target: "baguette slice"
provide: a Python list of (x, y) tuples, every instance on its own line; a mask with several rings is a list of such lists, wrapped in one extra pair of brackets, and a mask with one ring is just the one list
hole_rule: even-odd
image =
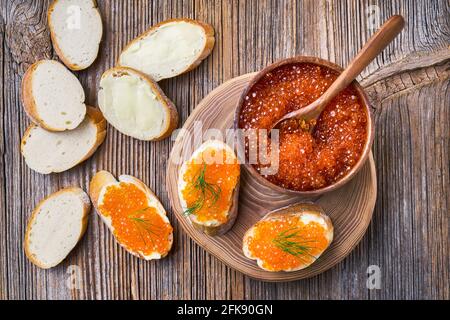
[(178, 123), (178, 114), (174, 105), (165, 95), (156, 83), (148, 77), (141, 73), (130, 68), (120, 67), (116, 67), (106, 71), (101, 77), (98, 95), (99, 106), (108, 122), (119, 131), (126, 135), (142, 140), (160, 140), (170, 135), (176, 127)]
[(81, 70), (90, 66), (95, 60), (98, 54), (100, 42), (102, 38), (103, 29), (101, 17), (95, 0), (54, 0), (50, 6), (48, 12), (48, 22), (53, 45), (57, 54), (66, 66), (72, 70)]
[[(184, 212), (194, 227), (204, 233), (211, 236), (221, 235), (230, 230), (236, 219), (238, 212), (238, 203), (240, 180), (240, 167), (236, 155), (232, 149), (226, 144), (217, 140), (208, 140), (201, 145), (181, 167), (178, 178), (178, 192), (181, 205)], [(198, 181), (203, 181), (207, 183), (204, 195), (199, 187)], [(203, 178), (199, 178), (203, 169), (204, 171)]]
[(40, 60), (29, 67), (24, 75), (22, 82), (22, 99), (25, 111), (33, 122), (50, 131), (62, 131), (75, 129), (83, 120), (86, 114), (85, 95), (82, 86), (76, 77), (63, 65), (57, 61), (49, 60)]
[(176, 76), (189, 71), (197, 67), (211, 52), (214, 46), (214, 30), (211, 25), (198, 21), (185, 18), (180, 19), (173, 19), (164, 21), (152, 27), (135, 39), (130, 42), (124, 49), (120, 55), (118, 63), (120, 65), (130, 67), (145, 73), (156, 81)]
[(47, 131), (32, 123), (25, 132), (21, 142), (21, 152), (28, 166), (33, 170), (43, 174), (62, 172), (67, 170), (73, 167), (89, 158), (103, 142), (106, 136), (106, 122), (98, 109), (88, 107), (87, 116), (80, 126), (73, 130), (62, 132), (53, 132)]
[(159, 259), (166, 256), (172, 247), (173, 239), (173, 230), (164, 208), (156, 196), (143, 182), (136, 178), (128, 175), (120, 175), (117, 181), (112, 174), (106, 171), (99, 171), (92, 179), (90, 183), (90, 197), (99, 215), (113, 234), (117, 242), (130, 253), (138, 257), (148, 260)]
[(48, 196), (39, 203), (33, 211), (27, 226), (24, 243), (24, 248), (26, 255), (30, 261), (39, 267), (45, 269), (53, 267), (63, 261), (81, 238), (85, 232), (88, 220), (88, 216), (91, 207), (88, 195), (82, 189), (74, 187), (69, 187), (61, 190)]
[(249, 258), (257, 261), (258, 266), (267, 271), (284, 271), (289, 272), (304, 269), (316, 261), (319, 257), (328, 247), (333, 239), (333, 226), (330, 219), (319, 206), (312, 204), (296, 204), (270, 212), (246, 232), (243, 239), (243, 251), (245, 256)]

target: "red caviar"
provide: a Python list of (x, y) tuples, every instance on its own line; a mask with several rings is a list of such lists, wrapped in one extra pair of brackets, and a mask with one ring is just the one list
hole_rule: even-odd
[(171, 225), (160, 216), (155, 207), (149, 206), (147, 196), (145, 192), (134, 184), (130, 183), (121, 182), (117, 185), (108, 186), (104, 195), (102, 203), (99, 207), (103, 214), (111, 218), (112, 225), (114, 229), (114, 234), (120, 243), (124, 245), (132, 251), (139, 251), (146, 255), (156, 252), (162, 254), (167, 253), (170, 249), (171, 243), (169, 240), (173, 230)]
[[(211, 163), (207, 163), (204, 158), (208, 159), (208, 156), (215, 159), (215, 150), (208, 148), (190, 161), (184, 174), (183, 178), (186, 183), (186, 187), (182, 190), (182, 194), (188, 208), (194, 208), (197, 204), (197, 209), (192, 212), (200, 222), (215, 220), (221, 223), (225, 223), (228, 218), (228, 212), (231, 205), (233, 193), (239, 180), (240, 172), (240, 167), (235, 156), (230, 154), (223, 153), (225, 161), (215, 161)], [(202, 190), (196, 187), (196, 183), (202, 170), (204, 170), (204, 181), (214, 189), (213, 193), (207, 190), (203, 196)], [(226, 160), (227, 159), (235, 159), (234, 161)]]
[[(251, 254), (262, 261), (264, 268), (273, 271), (277, 271), (295, 269), (302, 265), (309, 265), (327, 248), (329, 243), (324, 226), (316, 222), (310, 222), (305, 225), (298, 216), (286, 215), (285, 217), (272, 220), (263, 220), (257, 223), (255, 226), (253, 235), (248, 238), (248, 248)], [(299, 252), (282, 243), (279, 239), (291, 235), (286, 241), (290, 243), (294, 242), (306, 250), (301, 254), (294, 255), (293, 252)]]
[[(367, 120), (368, 116), (354, 87), (350, 86), (339, 94), (325, 109), (320, 116), (312, 133), (304, 129), (304, 123), (297, 120), (289, 120), (282, 123), (280, 127), (280, 139), (279, 168), (276, 174), (264, 176), (271, 182), (285, 188), (300, 191), (314, 190), (327, 187), (345, 176), (355, 165), (361, 157), (367, 138)], [(290, 112), (306, 106), (321, 96), (337, 77), (338, 73), (329, 68), (309, 63), (295, 63), (281, 66), (268, 73), (253, 86), (245, 98), (239, 118), (239, 127), (245, 130), (252, 129), (270, 129), (274, 123), (284, 115)], [(259, 173), (263, 165), (258, 163), (253, 165)], [(248, 140), (246, 146), (248, 152)]]

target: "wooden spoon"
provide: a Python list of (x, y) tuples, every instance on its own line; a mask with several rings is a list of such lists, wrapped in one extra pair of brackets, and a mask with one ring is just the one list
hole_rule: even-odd
[(288, 119), (300, 119), (306, 121), (310, 130), (312, 130), (318, 117), (324, 109), (336, 95), (348, 86), (369, 64), (377, 55), (381, 53), (396, 36), (400, 33), (404, 26), (404, 20), (402, 16), (398, 15), (394, 15), (387, 21), (380, 28), (369, 40), (343, 72), (339, 76), (325, 92), (322, 96), (307, 106), (291, 112), (285, 115), (273, 124), (272, 128), (276, 127), (282, 122)]

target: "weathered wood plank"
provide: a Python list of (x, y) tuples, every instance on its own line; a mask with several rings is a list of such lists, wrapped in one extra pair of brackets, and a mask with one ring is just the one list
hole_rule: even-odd
[[(173, 252), (163, 261), (147, 263), (130, 256), (117, 245), (107, 229), (93, 212), (86, 235), (66, 261), (53, 270), (43, 271), (31, 265), (22, 252), (22, 241), (26, 220), (35, 204), (46, 195), (64, 186), (75, 185), (87, 189), (89, 179), (97, 170), (106, 169), (116, 174), (127, 173), (141, 178), (158, 194), (166, 208), (170, 209), (165, 184), (166, 161), (173, 143), (170, 139), (155, 143), (146, 143), (125, 137), (109, 126), (107, 140), (90, 160), (70, 171), (45, 177), (26, 168), (18, 147), (21, 136), (29, 122), (22, 109), (20, 98), (21, 75), (29, 64), (41, 58), (55, 58), (46, 27), (46, 11), (49, 1), (13, 1), (1, 2), (0, 38), (4, 44), (0, 51), (2, 81), (0, 97), (1, 130), (0, 215), (0, 298), (57, 299), (191, 299), (239, 298), (248, 299), (309, 299), (450, 298), (449, 211), (450, 207), (449, 160), (449, 96), (448, 63), (450, 35), (450, 6), (448, 1), (372, 1), (232, 0), (138, 1), (98, 0), (106, 31), (99, 58), (89, 69), (77, 73), (85, 89), (88, 102), (96, 106), (98, 82), (102, 72), (114, 64), (122, 47), (130, 40), (156, 22), (173, 17), (187, 16), (211, 23), (216, 31), (216, 46), (211, 56), (191, 73), (161, 82), (162, 88), (175, 103), (183, 122), (207, 93), (226, 80), (244, 73), (255, 71), (276, 60), (298, 54), (319, 56), (345, 66), (372, 33), (367, 10), (371, 4), (379, 8), (380, 22), (392, 14), (401, 13), (408, 23), (403, 33), (361, 76), (374, 104), (377, 127), (374, 149), (378, 172), (378, 198), (373, 220), (365, 237), (349, 257), (330, 271), (308, 280), (277, 284), (254, 281), (226, 267), (195, 244), (180, 230), (172, 211), (168, 210), (176, 231)], [(381, 290), (366, 289), (367, 266), (377, 264), (383, 273)], [(79, 267), (81, 280), (79, 289), (66, 286), (71, 264)]]
[[(7, 233), (7, 219), (6, 198), (5, 171), (5, 157), (4, 157), (6, 146), (6, 138), (5, 140), (6, 133), (4, 130), (4, 123), (5, 119), (2, 118), (1, 124), (0, 149), (1, 158), (0, 159), (0, 166), (2, 170), (0, 172), (0, 195), (0, 227), (2, 238), (4, 238)], [(2, 252), (0, 260), (0, 299), (7, 299), (8, 295), (7, 283), (8, 267), (8, 263), (6, 258), (7, 254), (7, 245), (5, 240), (0, 240), (0, 252)], [(4, 92), (5, 84), (5, 78), (2, 77), (2, 81), (0, 83), (0, 114), (5, 114)], [(4, 75), (4, 46), (0, 46), (0, 74)], [(5, 22), (2, 15), (0, 18), (0, 40), (4, 44)]]

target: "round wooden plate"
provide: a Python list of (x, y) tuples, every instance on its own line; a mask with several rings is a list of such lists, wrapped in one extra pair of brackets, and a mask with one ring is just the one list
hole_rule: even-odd
[[(204, 234), (195, 229), (184, 215), (179, 201), (177, 188), (178, 174), (181, 164), (179, 159), (188, 159), (192, 151), (193, 140), (192, 135), (184, 134), (179, 134), (170, 155), (167, 170), (166, 183), (169, 196), (175, 215), (182, 227), (194, 241), (227, 265), (253, 278), (268, 281), (291, 281), (314, 276), (334, 266), (348, 255), (358, 243), (363, 236), (371, 220), (376, 198), (376, 172), (372, 154), (358, 174), (348, 183), (338, 190), (334, 191), (313, 199), (307, 199), (294, 195), (286, 195), (278, 194), (259, 184), (256, 180), (251, 178), (247, 171), (242, 166), (238, 217), (232, 229), (224, 235), (219, 237), (211, 237)], [(334, 239), (331, 245), (317, 261), (306, 269), (293, 272), (270, 272), (260, 269), (254, 260), (247, 259), (242, 252), (242, 239), (245, 232), (268, 212), (293, 203), (313, 201), (322, 207), (332, 220), (334, 227)], [(247, 74), (228, 81), (211, 92), (195, 109), (182, 127), (192, 133), (201, 120), (203, 131), (212, 128), (218, 129), (225, 133), (225, 129), (232, 128), (234, 112), (241, 94), (254, 74)]]

